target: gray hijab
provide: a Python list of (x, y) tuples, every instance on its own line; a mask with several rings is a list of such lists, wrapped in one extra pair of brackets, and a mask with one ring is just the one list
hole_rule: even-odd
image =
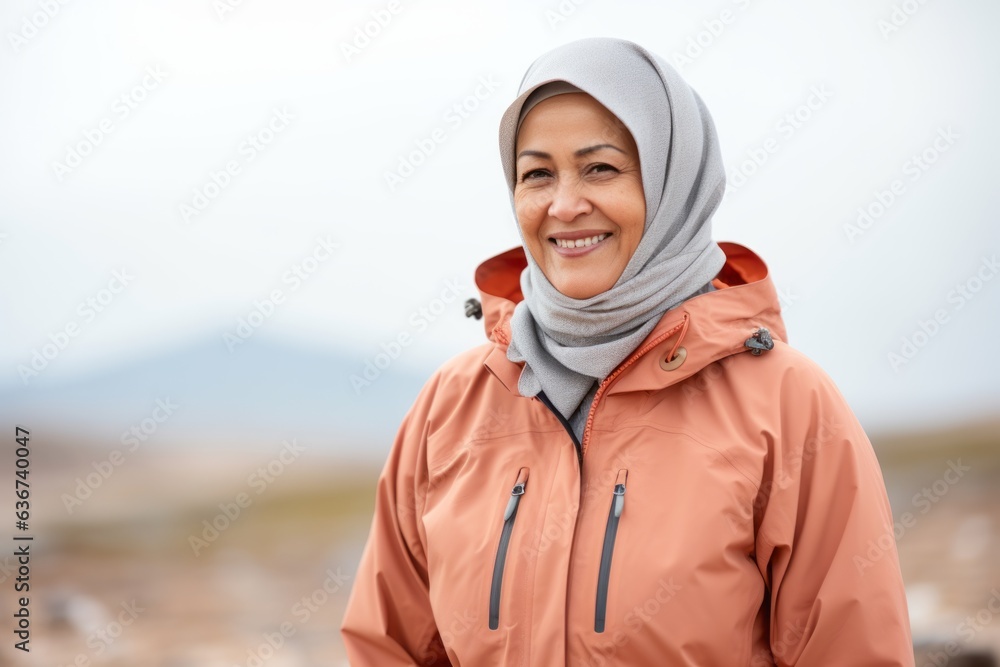
[(512, 339), (506, 356), (513, 362), (525, 362), (517, 388), (523, 396), (535, 396), (542, 390), (562, 415), (580, 425), (580, 414), (586, 414), (596, 386), (638, 347), (666, 311), (707, 288), (726, 260), (723, 251), (711, 239), (710, 218), (723, 197), (725, 178), (715, 127), (702, 100), (666, 61), (632, 42), (610, 38), (589, 38), (568, 43), (541, 56), (530, 66), (521, 83), (518, 96), (502, 116), (499, 137), (501, 160), (514, 206), (516, 134), (521, 120), (533, 105), (554, 94), (582, 91), (588, 93), (624, 123), (638, 146), (646, 215), (643, 237), (617, 282), (607, 291), (586, 299), (573, 299), (556, 290), (527, 251), (527, 267), (520, 277), (524, 300), (516, 306), (511, 322)]

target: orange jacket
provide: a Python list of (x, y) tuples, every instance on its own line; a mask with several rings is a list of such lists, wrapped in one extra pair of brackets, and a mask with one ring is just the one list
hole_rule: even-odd
[[(719, 666), (878, 666), (914, 665), (907, 611), (884, 482), (868, 438), (832, 381), (815, 363), (787, 345), (775, 290), (762, 260), (741, 245), (720, 243), (728, 258), (713, 291), (690, 299), (666, 313), (641, 346), (599, 386), (581, 442), (543, 400), (517, 394), (520, 367), (505, 356), (524, 257), (519, 247), (483, 263), (476, 272), (490, 342), (457, 356), (433, 374), (405, 418), (377, 486), (375, 515), (341, 630), (353, 667), (538, 665)], [(770, 330), (774, 349), (752, 351), (767, 344), (759, 329)]]

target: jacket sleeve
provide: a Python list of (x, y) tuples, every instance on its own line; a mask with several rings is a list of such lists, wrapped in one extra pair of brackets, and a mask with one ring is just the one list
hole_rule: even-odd
[(780, 431), (774, 434), (772, 456), (759, 493), (765, 498), (756, 540), (756, 557), (770, 594), (770, 646), (774, 664), (782, 667), (864, 665), (870, 667), (915, 665), (906, 601), (894, 536), (893, 519), (879, 465), (867, 435), (831, 379), (812, 362), (803, 358), (806, 365), (789, 370), (782, 385)]
[(420, 521), (426, 490), (426, 453), (427, 415), (433, 392), (433, 380), (422, 392), (404, 419), (377, 484), (374, 517), (347, 606), (341, 630), (350, 665), (354, 667), (388, 667), (449, 665), (430, 607), (424, 532)]

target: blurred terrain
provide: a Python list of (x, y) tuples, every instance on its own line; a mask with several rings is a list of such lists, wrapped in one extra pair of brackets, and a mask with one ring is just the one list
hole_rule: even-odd
[[(225, 667), (266, 664), (273, 667), (346, 664), (339, 640), (339, 623), (368, 528), (377, 469), (350, 468), (308, 450), (275, 475), (259, 475), (259, 470), (276, 470), (278, 447), (272, 452), (143, 452), (117, 469), (80, 504), (66, 502), (94, 462), (80, 459), (79, 448), (53, 447), (33, 461), (32, 630), (30, 657), (13, 650), (6, 640), (0, 648), (0, 665), (92, 665), (160, 667)], [(7, 579), (11, 562), (0, 559), (0, 574)]]
[[(33, 462), (32, 651), (27, 661), (5, 642), (0, 650), (0, 664), (178, 667), (226, 667), (265, 664), (274, 667), (306, 667), (345, 664), (338, 628), (368, 528), (378, 467), (348, 465), (315, 449), (279, 465), (281, 445), (265, 450), (163, 447), (136, 452), (78, 503), (66, 499), (86, 495), (76, 488), (100, 462), (93, 447), (81, 448), (68, 436), (36, 442)], [(880, 436), (875, 442), (897, 523), (896, 540), (906, 582), (919, 667), (926, 665), (993, 665), (991, 655), (1000, 655), (1000, 615), (990, 610), (1000, 608), (1000, 424), (984, 423), (917, 435)], [(10, 562), (0, 559), (0, 574), (8, 578)], [(222, 528), (213, 536), (208, 524)]]

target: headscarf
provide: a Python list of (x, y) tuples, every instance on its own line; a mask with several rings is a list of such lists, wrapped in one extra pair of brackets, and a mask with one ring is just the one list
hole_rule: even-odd
[[(707, 288), (725, 262), (725, 254), (711, 239), (710, 218), (723, 197), (725, 177), (715, 126), (702, 100), (664, 59), (631, 42), (612, 38), (588, 38), (569, 43), (540, 56), (528, 69), (519, 88), (519, 95), (502, 116), (499, 135), (501, 159), (514, 207), (516, 133), (529, 107), (554, 94), (582, 91), (589, 94), (625, 124), (638, 148), (646, 212), (643, 236), (619, 279), (609, 290), (585, 299), (573, 299), (561, 293), (550, 283), (528, 251), (528, 265), (520, 277), (524, 300), (516, 306), (510, 325), (512, 337), (506, 356), (512, 361), (525, 363), (517, 385), (520, 395), (535, 396), (542, 390), (561, 414), (569, 420), (592, 390), (638, 347), (666, 311)], [(562, 81), (533, 96), (541, 86)]]

